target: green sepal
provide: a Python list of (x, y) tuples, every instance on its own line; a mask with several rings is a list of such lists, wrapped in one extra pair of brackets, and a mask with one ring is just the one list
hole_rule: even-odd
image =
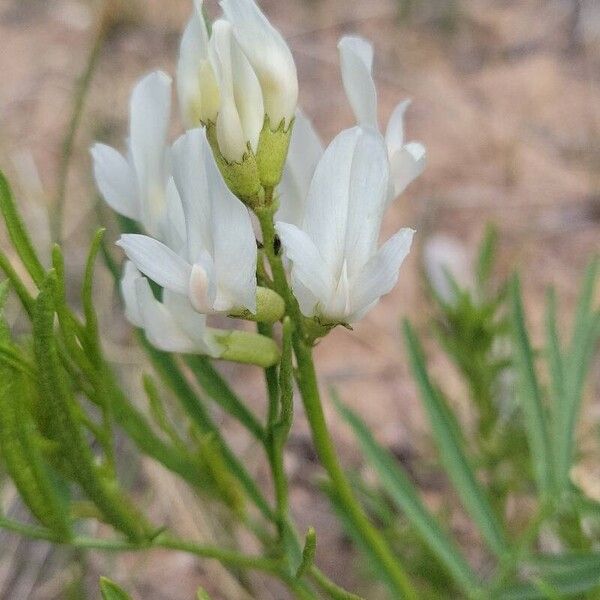
[(294, 120), (292, 120), (286, 130), (285, 123), (285, 119), (282, 119), (278, 126), (274, 129), (272, 129), (269, 117), (266, 115), (262, 131), (260, 134), (256, 157), (260, 182), (264, 188), (273, 188), (277, 186), (281, 179), (289, 147)]
[(264, 194), (261, 184), (258, 170), (257, 159), (249, 145), (246, 152), (242, 158), (241, 162), (229, 162), (222, 154), (219, 148), (216, 133), (216, 126), (212, 123), (206, 124), (206, 134), (218, 167), (223, 177), (229, 188), (238, 198), (251, 207), (259, 205), (262, 201)]
[(272, 324), (282, 319), (285, 312), (285, 302), (278, 293), (271, 289), (258, 286), (256, 294), (256, 312), (253, 313), (246, 309), (235, 311), (229, 314), (230, 317)]
[(278, 363), (280, 355), (279, 349), (276, 343), (270, 338), (256, 333), (237, 330), (226, 331), (212, 330), (215, 335), (216, 339), (223, 347), (223, 351), (219, 358), (226, 360), (259, 366), (263, 368), (268, 368)]

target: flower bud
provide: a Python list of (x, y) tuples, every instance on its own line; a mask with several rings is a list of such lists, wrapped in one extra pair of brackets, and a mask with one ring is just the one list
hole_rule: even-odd
[(194, 12), (187, 25), (181, 40), (179, 58), (177, 66), (177, 89), (182, 117), (185, 127), (190, 128), (211, 122), (215, 123), (218, 114), (220, 99), (219, 87), (209, 57), (209, 36), (204, 18), (202, 14), (202, 0), (196, 0)]
[(264, 120), (264, 106), (260, 86), (256, 76), (234, 37), (231, 24), (223, 20), (217, 20), (214, 24), (209, 46), (209, 52), (212, 64), (217, 77), (220, 93), (219, 109), (215, 125), (207, 127), (207, 135), (222, 174), (232, 191), (240, 198), (251, 203), (258, 195), (261, 189), (256, 156), (261, 132)]
[(284, 130), (288, 128), (295, 113), (298, 95), (298, 82), (295, 64), (289, 48), (281, 35), (268, 21), (253, 0), (221, 0), (221, 5), (227, 19), (232, 25), (237, 40), (258, 78), (264, 100), (265, 113), (269, 119), (273, 131), (278, 130), (283, 122)]

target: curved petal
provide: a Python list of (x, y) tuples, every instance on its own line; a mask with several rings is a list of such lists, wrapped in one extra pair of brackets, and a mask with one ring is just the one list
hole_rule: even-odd
[(136, 281), (143, 277), (131, 261), (127, 260), (124, 265), (123, 271), (120, 283), (121, 294), (125, 305), (125, 316), (132, 325), (139, 327), (143, 327), (143, 321), (139, 306), (136, 288)]
[(382, 136), (373, 130), (364, 130), (359, 137), (354, 150), (348, 190), (349, 195), (344, 254), (349, 279), (357, 274), (376, 251), (378, 237), (388, 195), (389, 165), (386, 149)]
[(167, 245), (178, 254), (182, 256), (186, 256), (187, 248), (186, 243), (187, 239), (185, 218), (180, 197), (176, 186), (173, 177), (170, 177), (166, 189), (166, 209), (164, 229), (164, 238)]
[(378, 129), (377, 110), (377, 94), (371, 71), (373, 58), (373, 49), (369, 42), (360, 37), (344, 36), (338, 44), (340, 56), (342, 80), (348, 99), (357, 120), (360, 125)]
[(188, 258), (191, 264), (197, 261), (200, 255), (207, 252), (212, 256), (213, 248), (213, 231), (211, 225), (212, 214), (211, 205), (213, 201), (208, 184), (204, 159), (206, 152), (211, 152), (202, 129), (194, 129), (181, 136), (174, 144), (171, 151), (173, 176), (181, 201), (186, 229)]
[(320, 139), (309, 120), (301, 111), (297, 109), (288, 152), (279, 188), (279, 199), (280, 205), (276, 215), (276, 220), (301, 226), (309, 188), (316, 166), (323, 154), (323, 147)]
[(315, 170), (307, 198), (302, 228), (318, 248), (320, 255), (332, 273), (340, 269), (344, 256), (349, 196), (348, 190), (355, 146), (362, 130), (357, 127), (339, 133), (326, 149)]
[[(313, 316), (318, 305), (326, 305), (334, 291), (334, 284), (327, 267), (317, 247), (307, 234), (294, 225), (278, 222), (276, 228), (287, 258), (292, 262), (292, 285), (299, 301), (302, 313), (306, 316)], [(296, 283), (300, 283), (302, 287), (298, 290)]]
[(351, 284), (352, 290), (352, 314), (349, 318), (350, 323), (359, 319), (377, 302), (380, 297), (390, 292), (397, 282), (400, 268), (409, 252), (415, 230), (408, 228), (403, 228), (389, 239), (369, 261)]
[(397, 196), (417, 177), (423, 172), (426, 164), (426, 151), (424, 146), (418, 142), (410, 142), (397, 151), (390, 157), (391, 179), (393, 183), (395, 196)]
[(140, 312), (143, 321), (143, 325), (146, 336), (152, 345), (163, 351), (188, 353), (196, 351), (194, 343), (179, 326), (167, 308), (154, 297), (147, 278), (139, 278), (136, 282), (136, 291), (138, 299)]
[(386, 144), (388, 149), (388, 154), (391, 156), (398, 150), (402, 148), (404, 144), (404, 115), (411, 102), (411, 99), (405, 99), (396, 106), (389, 119), (385, 135)]
[(248, 210), (234, 194), (230, 191), (221, 175), (207, 141), (204, 138), (204, 164), (212, 205), (213, 257), (217, 281), (217, 298), (214, 306), (215, 310), (226, 311), (239, 307), (248, 308), (253, 314), (256, 310), (256, 279), (257, 245), (251, 219)]
[(268, 21), (253, 0), (221, 0), (220, 4), (227, 18), (233, 25), (236, 37), (256, 74), (260, 83), (264, 99), (266, 113), (270, 119), (272, 128), (276, 129), (284, 118), (288, 125), (295, 112), (298, 94), (298, 85), (296, 67), (290, 50), (280, 33)]
[(171, 78), (160, 70), (146, 76), (135, 86), (130, 103), (130, 149), (139, 187), (141, 204), (142, 221), (148, 232), (154, 233), (164, 210), (164, 197), (168, 174), (166, 162), (166, 140), (169, 126), (171, 103)]
[(255, 153), (264, 121), (264, 105), (261, 89), (257, 77), (233, 36), (231, 24), (219, 18), (213, 25), (209, 50), (212, 64), (218, 79), (220, 92), (220, 103), (216, 126), (216, 133), (220, 151), (229, 162), (240, 162), (247, 149), (248, 142)]
[(132, 219), (136, 220), (140, 218), (135, 174), (126, 160), (120, 153), (111, 147), (97, 142), (90, 150), (93, 160), (94, 175), (98, 189), (109, 206), (118, 213)]
[(188, 294), (191, 267), (187, 262), (164, 244), (148, 236), (137, 234), (123, 234), (117, 243), (123, 249), (127, 256), (141, 272), (161, 286), (182, 294)]
[(177, 68), (177, 89), (182, 117), (186, 127), (196, 127), (202, 122), (210, 121), (215, 122), (218, 112), (219, 98), (219, 92), (214, 73), (210, 65), (208, 53), (209, 36), (204, 18), (202, 14), (202, 0), (196, 0), (193, 13), (185, 29), (181, 40)]
[(217, 358), (222, 354), (223, 350), (208, 327), (206, 316), (195, 311), (187, 297), (183, 295), (173, 293), (166, 289), (163, 294), (163, 302), (165, 307), (173, 317), (174, 320), (192, 341), (197, 349), (203, 353)]

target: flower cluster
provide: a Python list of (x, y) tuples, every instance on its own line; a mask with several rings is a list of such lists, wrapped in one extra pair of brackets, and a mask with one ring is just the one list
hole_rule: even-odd
[[(385, 135), (380, 132), (377, 117), (377, 96), (372, 74), (373, 50), (365, 39), (345, 36), (339, 43), (342, 81), (358, 124), (338, 134), (325, 150), (307, 117), (297, 108), (298, 80), (291, 52), (279, 32), (272, 26), (252, 0), (220, 0), (224, 15), (213, 23), (210, 34), (203, 17), (201, 0), (196, 0), (193, 13), (182, 36), (177, 72), (177, 90), (182, 120), (187, 130), (171, 147), (167, 141), (171, 112), (171, 78), (160, 71), (149, 74), (136, 85), (131, 98), (128, 146), (125, 156), (107, 145), (97, 144), (91, 149), (97, 186), (106, 201), (116, 212), (136, 221), (145, 234), (124, 234), (118, 242), (131, 262), (126, 263), (121, 286), (128, 317), (160, 349), (244, 360), (251, 346), (276, 356), (277, 352), (258, 334), (212, 329), (207, 324), (207, 316), (219, 314), (268, 322), (280, 320), (286, 310), (282, 298), (273, 289), (267, 274), (265, 287), (257, 286), (257, 274), (265, 271), (250, 212), (267, 212), (282, 244), (287, 279), (303, 318), (327, 327), (355, 322), (393, 288), (412, 241), (413, 229), (401, 229), (380, 247), (377, 243), (385, 208), (423, 169), (426, 151), (419, 142), (404, 143), (403, 116), (409, 102), (401, 102), (391, 116)], [(158, 299), (148, 279), (163, 289)]]

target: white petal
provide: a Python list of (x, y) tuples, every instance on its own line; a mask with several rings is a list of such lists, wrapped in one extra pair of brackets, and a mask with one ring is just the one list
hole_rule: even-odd
[(194, 129), (181, 136), (174, 144), (171, 151), (173, 176), (181, 200), (185, 221), (188, 250), (188, 258), (191, 264), (196, 262), (201, 254), (206, 252), (212, 256), (213, 242), (213, 231), (211, 225), (211, 207), (212, 199), (205, 168), (205, 155), (208, 151), (212, 157), (203, 129)]
[(344, 131), (335, 138), (327, 149), (318, 165), (309, 191), (303, 228), (316, 245), (329, 268), (331, 275), (337, 282), (345, 260), (351, 279), (370, 257), (374, 251), (387, 195), (389, 166), (382, 136), (374, 130), (356, 127)]
[(350, 36), (344, 36), (338, 44), (340, 56), (342, 78), (345, 91), (358, 123), (363, 126), (367, 126), (378, 129), (377, 114), (377, 94), (371, 71), (372, 67), (373, 51), (370, 43), (362, 38)]
[[(256, 300), (256, 262), (257, 252), (255, 236), (247, 209), (231, 192), (221, 176), (203, 130), (192, 130), (178, 140), (173, 148), (173, 173), (181, 196), (186, 220), (188, 240), (188, 253), (190, 262), (200, 264), (208, 280), (201, 286), (207, 293), (193, 295), (196, 308), (204, 306), (209, 298), (214, 301), (213, 310), (226, 311), (243, 306), (254, 312)], [(216, 297), (211, 291), (216, 285)]]
[(136, 289), (136, 281), (142, 277), (140, 273), (132, 262), (128, 260), (124, 265), (120, 286), (121, 292), (125, 306), (125, 316), (131, 324), (137, 327), (143, 327), (143, 322), (140, 311)]
[(398, 150), (402, 148), (404, 144), (404, 115), (411, 102), (411, 99), (406, 99), (398, 104), (390, 116), (386, 130), (385, 139), (388, 150), (388, 154), (391, 156)]
[[(334, 285), (325, 263), (317, 247), (307, 234), (294, 225), (278, 222), (275, 227), (281, 240), (286, 256), (293, 264), (292, 275), (292, 284), (300, 305), (301, 310), (304, 315), (309, 317), (314, 315), (318, 304), (326, 305), (334, 290)], [(299, 290), (296, 282), (302, 284)]]
[(219, 99), (219, 92), (215, 77), (209, 62), (208, 49), (209, 37), (205, 21), (202, 12), (202, 1), (196, 1), (194, 12), (185, 29), (181, 40), (177, 70), (177, 89), (181, 112), (186, 127), (194, 127), (209, 120), (214, 122), (217, 118)]
[(213, 256), (217, 281), (217, 297), (214, 309), (224, 311), (243, 307), (254, 313), (256, 309), (256, 279), (257, 245), (251, 219), (247, 209), (229, 189), (221, 176), (207, 142), (205, 142), (204, 160), (209, 189), (213, 204), (212, 208)]
[(93, 160), (94, 175), (98, 189), (109, 206), (118, 213), (135, 220), (140, 218), (135, 174), (124, 157), (114, 149), (106, 145), (97, 143), (90, 150)]
[(166, 189), (166, 200), (165, 229), (164, 238), (167, 245), (179, 255), (185, 256), (187, 251), (187, 239), (185, 218), (180, 197), (176, 186), (173, 177), (170, 177)]
[(133, 91), (130, 106), (130, 149), (140, 192), (142, 219), (145, 228), (151, 233), (155, 233), (157, 223), (164, 212), (165, 189), (168, 177), (166, 158), (166, 139), (169, 125), (171, 102), (171, 78), (163, 72), (157, 71), (146, 76), (137, 84)]
[(161, 350), (169, 352), (194, 352), (196, 348), (193, 342), (180, 327), (166, 307), (155, 298), (150, 287), (148, 280), (140, 277), (136, 282), (136, 291), (138, 298), (140, 313), (142, 317), (145, 333), (151, 344)]
[(279, 32), (270, 24), (253, 0), (221, 0), (221, 5), (227, 18), (233, 25), (237, 39), (257, 75), (260, 82), (265, 104), (265, 112), (270, 118), (271, 126), (274, 130), (284, 118), (288, 125), (295, 112), (298, 93), (298, 85), (296, 67), (289, 48)]
[(323, 146), (309, 119), (299, 110), (297, 110), (292, 132), (288, 153), (281, 181), (278, 188), (280, 205), (276, 216), (276, 220), (301, 226), (309, 188), (316, 167), (323, 153)]
[(362, 132), (355, 146), (350, 173), (348, 211), (344, 255), (349, 278), (353, 278), (362, 268), (375, 252), (383, 215), (388, 196), (389, 166), (384, 140), (378, 132), (370, 130)]
[(140, 271), (161, 286), (182, 294), (187, 294), (191, 270), (190, 265), (183, 259), (161, 242), (147, 236), (136, 234), (124, 234), (117, 243), (125, 252), (128, 257)]
[(163, 300), (165, 308), (167, 309), (179, 326), (194, 343), (197, 349), (203, 353), (215, 357), (219, 357), (223, 350), (219, 343), (216, 340), (212, 332), (207, 326), (206, 316), (195, 311), (187, 297), (182, 295), (173, 293), (166, 289), (163, 294)]
[(240, 162), (249, 144), (255, 153), (264, 120), (264, 107), (261, 89), (257, 77), (233, 36), (231, 24), (219, 18), (213, 25), (209, 51), (212, 64), (218, 79), (220, 92), (220, 104), (216, 127), (217, 139), (221, 152), (226, 159), (232, 162)]
[(423, 172), (426, 164), (426, 151), (423, 145), (418, 142), (412, 142), (407, 144), (390, 157), (391, 179), (393, 183), (395, 196), (397, 196), (417, 177)]
[(362, 130), (357, 127), (341, 132), (326, 149), (316, 168), (309, 190), (302, 227), (317, 247), (323, 259), (332, 273), (341, 267), (344, 255), (348, 209), (350, 175), (355, 147)]
[(350, 322), (360, 319), (377, 301), (380, 297), (390, 292), (397, 282), (401, 265), (409, 252), (415, 230), (408, 228), (404, 228), (391, 237), (368, 262), (355, 280), (351, 283), (352, 289), (352, 307), (353, 313), (349, 318)]

